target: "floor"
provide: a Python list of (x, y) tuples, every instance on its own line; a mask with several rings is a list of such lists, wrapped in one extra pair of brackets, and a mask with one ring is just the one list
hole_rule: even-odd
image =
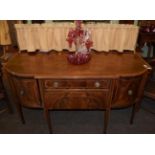
[[(51, 114), (51, 118), (53, 125), (53, 133), (56, 134), (101, 134), (103, 130), (103, 121), (104, 115), (103, 111), (53, 111), (49, 114)], [(107, 134), (155, 134), (155, 101), (145, 98), (142, 102), (142, 107), (136, 115), (133, 126), (129, 124), (129, 120), (131, 113), (131, 108), (112, 110)], [(0, 133), (3, 134), (48, 134), (48, 130), (46, 122), (44, 118), (43, 111), (39, 109), (36, 110), (32, 109), (23, 108), (24, 116), (25, 116), (26, 124), (22, 124), (15, 109), (13, 114), (10, 114), (6, 111), (0, 114)], [(146, 109), (150, 109), (153, 113), (146, 111)], [(1, 104), (4, 105), (5, 103)]]

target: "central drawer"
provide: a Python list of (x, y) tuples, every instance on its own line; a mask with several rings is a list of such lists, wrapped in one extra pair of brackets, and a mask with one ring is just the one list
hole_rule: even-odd
[(108, 106), (108, 102), (109, 94), (110, 90), (111, 80), (105, 79), (44, 79), (41, 81), (42, 85), (41, 84), (44, 93), (43, 97), (44, 103), (45, 108), (50, 109), (104, 109)]
[(110, 85), (110, 81), (106, 79), (102, 80), (104, 79), (87, 80), (72, 80), (74, 79), (68, 80), (70, 79), (65, 80), (49, 79), (45, 79), (47, 80), (43, 80), (43, 83), (44, 89), (108, 89)]

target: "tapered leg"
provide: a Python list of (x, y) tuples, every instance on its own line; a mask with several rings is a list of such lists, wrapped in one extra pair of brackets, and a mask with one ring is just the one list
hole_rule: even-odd
[(140, 102), (139, 102), (135, 104), (134, 104), (132, 108), (132, 112), (130, 120), (130, 124), (133, 124), (134, 116), (135, 118), (135, 113), (139, 111), (141, 103), (140, 105)]
[(25, 124), (25, 121), (22, 109), (22, 106), (18, 103), (17, 102), (16, 106), (19, 116), (23, 124)]
[(130, 124), (133, 124), (134, 117), (135, 115), (135, 103), (132, 108), (132, 111), (130, 120)]
[(51, 121), (48, 109), (44, 109), (45, 118), (48, 125), (49, 131), (49, 133), (52, 133), (52, 128)]
[(107, 129), (110, 115), (110, 109), (106, 109), (104, 113), (104, 133), (107, 133)]

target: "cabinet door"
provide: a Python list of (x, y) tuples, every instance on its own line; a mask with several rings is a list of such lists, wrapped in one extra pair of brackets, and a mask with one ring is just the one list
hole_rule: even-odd
[(115, 88), (115, 93), (114, 98), (112, 103), (112, 107), (115, 108), (126, 107), (131, 105), (134, 104), (134, 103), (136, 99), (139, 88), (142, 78), (143, 77), (131, 77), (129, 78), (122, 78), (118, 81), (118, 85), (116, 89)]
[(37, 81), (34, 79), (26, 79), (13, 77), (13, 81), (17, 96), (20, 101), (21, 104), (27, 107), (41, 107), (41, 104), (40, 103), (38, 90)]

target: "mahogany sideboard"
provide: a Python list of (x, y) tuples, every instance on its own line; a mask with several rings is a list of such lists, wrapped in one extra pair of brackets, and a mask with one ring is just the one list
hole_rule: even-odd
[(52, 133), (52, 127), (49, 114), (49, 110), (60, 109), (72, 110), (75, 109), (93, 109), (104, 110), (104, 133), (106, 133), (111, 109), (116, 108), (123, 108), (133, 106), (133, 108), (130, 123), (132, 123), (134, 118), (135, 112), (138, 111), (144, 88), (148, 75), (150, 67), (137, 53), (129, 52), (120, 53), (112, 52), (104, 53), (106, 52), (92, 52), (92, 58), (87, 64), (79, 65), (72, 65), (67, 60), (67, 53), (65, 52), (35, 53), (31, 54), (24, 52), (15, 55), (5, 64), (3, 66), (3, 80), (10, 99), (16, 106), (23, 123), (25, 122), (22, 110), (22, 106), (32, 108), (43, 108), (49, 129), (50, 133)]

